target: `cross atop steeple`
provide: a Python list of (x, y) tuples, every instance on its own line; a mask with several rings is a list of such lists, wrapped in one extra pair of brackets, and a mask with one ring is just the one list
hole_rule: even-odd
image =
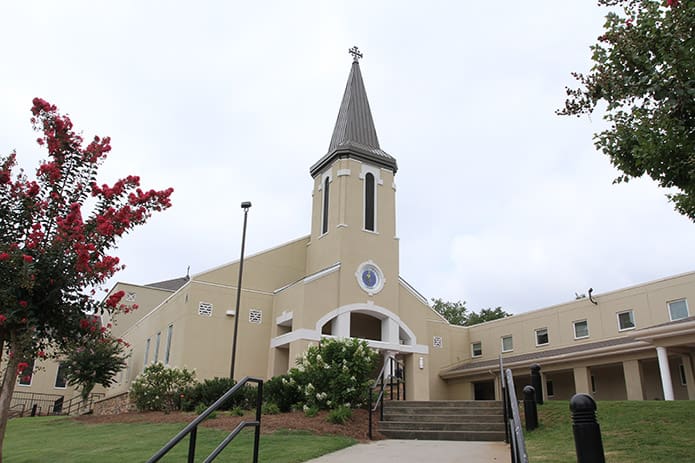
[(350, 53), (353, 57), (353, 62), (357, 63), (356, 62), (363, 57), (363, 55), (359, 50), (357, 46), (353, 46), (353, 47), (349, 49), (349, 55)]

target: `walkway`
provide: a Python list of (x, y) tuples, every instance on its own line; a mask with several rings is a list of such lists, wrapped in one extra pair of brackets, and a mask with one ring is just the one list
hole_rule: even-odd
[(410, 463), (418, 463), (426, 461), (434, 461), (438, 463), (460, 463), (464, 461), (468, 463), (510, 462), (510, 451), (506, 444), (498, 442), (433, 441), (415, 440), (383, 440), (364, 444), (358, 444), (324, 456), (311, 460), (305, 463), (348, 463), (363, 462), (378, 463), (387, 462)]

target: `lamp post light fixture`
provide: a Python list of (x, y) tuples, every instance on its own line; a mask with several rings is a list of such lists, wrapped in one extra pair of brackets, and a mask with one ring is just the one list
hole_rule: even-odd
[(248, 211), (252, 205), (249, 201), (241, 202), (241, 208), (244, 209), (244, 216), (242, 236), (240, 261), (239, 262), (238, 278), (236, 302), (236, 306), (234, 316), (234, 330), (232, 344), (232, 351), (230, 373), (230, 379), (234, 380), (235, 368), (235, 363), (237, 340), (240, 305), (240, 301), (242, 282), (244, 258), (245, 241)]

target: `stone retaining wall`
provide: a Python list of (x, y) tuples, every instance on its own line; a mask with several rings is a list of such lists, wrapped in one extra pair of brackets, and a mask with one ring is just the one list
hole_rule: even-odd
[(94, 402), (93, 407), (93, 411), (94, 415), (112, 415), (136, 411), (135, 405), (130, 401), (128, 392), (119, 394)]

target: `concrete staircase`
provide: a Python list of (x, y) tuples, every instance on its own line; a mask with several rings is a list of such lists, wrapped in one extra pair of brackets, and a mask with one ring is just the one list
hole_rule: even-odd
[(498, 401), (384, 401), (384, 420), (379, 422), (379, 430), (385, 437), (396, 439), (442, 440), (479, 441), (504, 441), (505, 437), (502, 402)]

